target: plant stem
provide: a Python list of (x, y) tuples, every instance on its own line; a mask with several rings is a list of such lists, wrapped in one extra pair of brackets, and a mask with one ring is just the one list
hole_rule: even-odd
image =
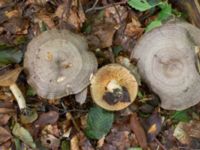
[(21, 91), (15, 83), (11, 85), (9, 86), (11, 87), (9, 87), (15, 97), (16, 100), (19, 106), (20, 110), (27, 108), (26, 107), (26, 103), (23, 95)]

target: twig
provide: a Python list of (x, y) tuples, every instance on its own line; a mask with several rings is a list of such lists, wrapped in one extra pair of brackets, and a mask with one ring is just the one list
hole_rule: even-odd
[(123, 0), (123, 1), (110, 4), (100, 7), (94, 7), (93, 9), (93, 7), (86, 10), (85, 12), (87, 13), (91, 11), (97, 10), (101, 10), (106, 8), (115, 6), (123, 4), (126, 4), (127, 2), (127, 0)]
[(88, 9), (85, 11), (86, 13), (93, 10), (96, 6), (99, 0), (96, 0), (92, 7)]
[(116, 6), (117, 5), (113, 5), (113, 7), (114, 7), (117, 14), (119, 18), (120, 24), (122, 21), (122, 20), (119, 12)]
[(168, 150), (164, 147), (166, 146), (162, 146), (164, 145), (156, 138), (155, 137), (155, 142), (164, 150)]

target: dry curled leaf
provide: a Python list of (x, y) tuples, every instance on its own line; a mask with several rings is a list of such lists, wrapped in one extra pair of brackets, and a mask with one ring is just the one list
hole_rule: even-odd
[(128, 11), (126, 7), (118, 5), (119, 6), (111, 7), (106, 8), (104, 13), (105, 15), (106, 21), (119, 24), (126, 19), (128, 15)]
[(105, 23), (99, 24), (94, 25), (94, 26), (92, 30), (92, 35), (90, 35), (87, 37), (88, 41), (88, 44), (96, 49), (97, 48), (106, 48), (112, 46), (113, 41), (113, 37), (115, 32), (117, 29), (115, 25), (111, 23), (107, 23), (109, 22)]
[(126, 25), (125, 32), (124, 30), (125, 35), (130, 36), (128, 37), (132, 37), (136, 39), (140, 37), (144, 31), (144, 28), (142, 28), (140, 22), (136, 19), (138, 18), (132, 18), (132, 21)]
[[(80, 30), (83, 25), (84, 21), (85, 23), (86, 18), (83, 10), (81, 4), (77, 4), (74, 0), (70, 8), (67, 7), (65, 3), (62, 4), (58, 6), (57, 11), (56, 9), (55, 16), (56, 16), (69, 24), (73, 28), (78, 31)], [(64, 10), (69, 9), (69, 13)]]
[(46, 25), (47, 25), (49, 29), (55, 28), (55, 22), (54, 24), (52, 14), (47, 13), (45, 10), (41, 10), (38, 14), (37, 12), (37, 15), (34, 21), (37, 23), (41, 23), (44, 22), (45, 24)]
[(192, 138), (195, 138), (200, 139), (200, 121), (196, 121), (194, 120), (192, 121), (188, 122), (190, 123), (179, 122), (174, 131), (174, 134), (173, 135), (183, 144), (191, 144), (192, 142)]

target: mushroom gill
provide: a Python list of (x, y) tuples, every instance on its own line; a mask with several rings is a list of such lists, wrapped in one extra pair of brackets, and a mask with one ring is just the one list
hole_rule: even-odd
[(96, 74), (92, 77), (91, 82), (91, 86), (90, 88), (92, 97), (95, 103), (105, 109), (114, 111), (123, 109), (130, 105), (135, 99), (137, 94), (138, 86), (134, 76), (131, 74), (129, 70), (122, 66), (118, 64), (109, 64), (99, 69)]

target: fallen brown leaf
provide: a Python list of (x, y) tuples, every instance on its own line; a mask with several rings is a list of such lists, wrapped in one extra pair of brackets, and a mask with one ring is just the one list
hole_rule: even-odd
[(7, 32), (9, 32), (13, 34), (27, 34), (28, 32), (28, 28), (29, 24), (28, 26), (28, 21), (20, 17), (11, 17), (13, 18), (9, 19), (9, 21), (3, 24), (4, 30)]
[(87, 37), (89, 45), (92, 47), (96, 48), (94, 49), (101, 48), (106, 48), (112, 46), (113, 41), (113, 37), (115, 32), (117, 29), (114, 24), (108, 23), (100, 23), (102, 24), (97, 24), (93, 25), (92, 34)]
[(8, 122), (11, 116), (7, 114), (0, 114), (0, 125), (3, 126), (1, 125), (6, 125)]
[(188, 123), (181, 122), (179, 123), (178, 124), (174, 131), (174, 134), (173, 135), (183, 144), (187, 144), (191, 145), (192, 143), (192, 139), (193, 141), (192, 137), (193, 138), (200, 139), (200, 121), (196, 121), (195, 120), (191, 121)]
[(59, 117), (59, 114), (55, 111), (50, 111), (46, 113), (42, 113), (39, 117), (38, 120), (35, 121), (33, 125), (34, 129), (35, 129), (34, 136), (36, 137), (39, 132), (45, 125), (52, 124), (56, 123)]
[(130, 118), (130, 126), (136, 137), (140, 146), (142, 147), (140, 148), (147, 149), (147, 140), (145, 132), (142, 126), (141, 125), (140, 120), (139, 122), (139, 118), (138, 118), (136, 113), (133, 113)]
[(144, 31), (144, 28), (142, 28), (140, 22), (136, 19), (138, 18), (132, 18), (132, 21), (126, 25), (125, 32), (124, 30), (125, 35), (130, 36), (128, 37), (132, 37), (136, 39), (140, 37)]
[(79, 146), (79, 143), (77, 135), (75, 135), (75, 137), (74, 135), (70, 141), (71, 150), (80, 150), (78, 144)]
[[(85, 22), (86, 18), (83, 10), (81, 4), (77, 4), (79, 3), (76, 1), (72, 1), (72, 4), (70, 8), (67, 8), (66, 4), (64, 3), (58, 6), (57, 11), (56, 9), (55, 16), (56, 16), (60, 19), (61, 19), (66, 22), (71, 26), (77, 31), (80, 31), (81, 27), (82, 27), (84, 22)], [(70, 9), (69, 11), (69, 14), (67, 14), (68, 12), (65, 10)]]
[(0, 126), (0, 144), (1, 144), (9, 140), (9, 138), (10, 140), (12, 136), (11, 136), (10, 132), (6, 129)]
[(79, 132), (77, 135), (78, 140), (79, 142), (78, 143), (81, 150), (94, 150), (94, 149), (91, 144), (90, 142), (82, 132)]
[(126, 20), (127, 16), (128, 18), (128, 12), (126, 7), (118, 5), (119, 6), (111, 7), (106, 8), (104, 13), (105, 15), (106, 21), (119, 24), (123, 21)]
[(42, 143), (42, 145), (43, 145), (48, 148), (54, 150), (58, 150), (60, 143), (60, 139), (50, 134), (46, 134), (48, 135), (42, 135), (40, 139)]
[(35, 22), (38, 23), (44, 22), (48, 27), (48, 28), (53, 29), (51, 28), (55, 28), (55, 22), (54, 24), (52, 14), (48, 13), (43, 9), (38, 13), (37, 14), (37, 15), (35, 19)]
[(44, 126), (48, 124), (53, 124), (58, 121), (59, 116), (58, 112), (54, 111), (50, 111), (46, 113), (42, 113), (39, 117), (38, 120), (35, 120), (37, 121), (33, 124), (36, 126)]

